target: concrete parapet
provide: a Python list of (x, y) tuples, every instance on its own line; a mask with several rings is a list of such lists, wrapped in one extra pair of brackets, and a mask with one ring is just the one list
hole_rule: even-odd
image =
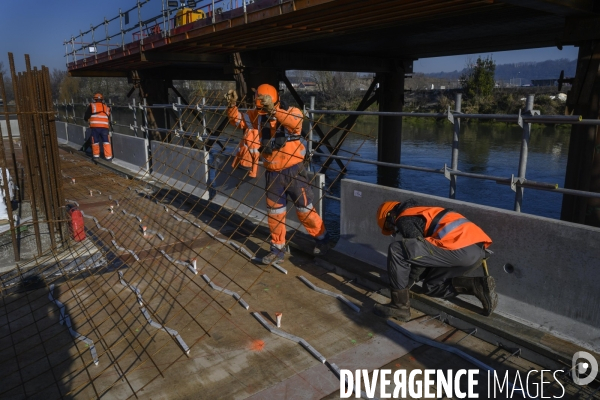
[[(20, 131), (18, 123), (18, 120), (14, 119), (15, 120), (10, 120), (10, 122), (11, 134), (13, 138), (20, 137)], [(6, 120), (0, 120), (0, 127), (2, 134), (3, 137), (8, 137), (8, 133)]]
[(73, 124), (67, 124), (67, 136), (68, 140), (67, 145), (78, 150), (84, 145), (86, 139), (85, 134), (86, 129), (85, 127)]
[(67, 144), (68, 140), (67, 129), (67, 123), (65, 122), (56, 121), (55, 124), (57, 136), (58, 143), (61, 144)]
[(146, 139), (112, 132), (112, 138), (114, 163), (130, 170), (141, 173), (145, 173), (149, 170), (148, 161), (148, 140)]
[(376, 210), (382, 202), (390, 200), (403, 201), (412, 197), (421, 204), (451, 208), (483, 228), (493, 241), (490, 249), (495, 252), (488, 261), (490, 272), (495, 278), (500, 299), (497, 312), (533, 327), (539, 328), (596, 352), (600, 351), (600, 313), (597, 305), (600, 301), (600, 291), (597, 286), (600, 276), (600, 229), (572, 223), (474, 204), (351, 180), (342, 180), (341, 203), (340, 239), (334, 250), (386, 270), (387, 249), (393, 238), (383, 236), (376, 222)]
[(209, 193), (207, 188), (208, 174), (208, 152), (201, 150), (153, 141), (151, 142), (152, 153), (152, 176), (163, 183), (196, 196), (205, 200), (209, 200)]

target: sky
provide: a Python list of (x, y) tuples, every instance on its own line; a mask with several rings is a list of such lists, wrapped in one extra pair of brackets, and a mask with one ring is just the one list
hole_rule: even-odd
[[(17, 72), (25, 70), (24, 54), (30, 54), (32, 66), (45, 65), (51, 69), (66, 69), (65, 49), (62, 43), (81, 31), (89, 30), (90, 24), (99, 25), (105, 18), (110, 19), (117, 16), (120, 8), (124, 11), (136, 6), (136, 0), (101, 0), (97, 2), (78, 0), (31, 0), (27, 1), (9, 0), (0, 0), (2, 4), (0, 15), (0, 59), (4, 64), (5, 70), (8, 71), (8, 52), (13, 52)], [(499, 52), (490, 54), (498, 64), (547, 60), (561, 58), (576, 59), (578, 48), (566, 45), (561, 52), (555, 47), (549, 48)], [(414, 64), (414, 71), (424, 73), (460, 70), (464, 68), (468, 59), (474, 60), (480, 55), (486, 58), (489, 54), (475, 54), (417, 60)], [(161, 0), (151, 0), (143, 9), (142, 19), (159, 14)], [(114, 21), (111, 26), (118, 30), (118, 21)], [(137, 22), (137, 15), (132, 16), (132, 22)]]

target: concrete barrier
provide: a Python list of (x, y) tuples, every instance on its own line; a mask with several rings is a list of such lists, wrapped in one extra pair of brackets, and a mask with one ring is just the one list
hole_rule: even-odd
[(148, 141), (147, 139), (121, 134), (112, 132), (112, 139), (114, 163), (137, 173), (145, 174), (148, 170)]
[(67, 129), (67, 123), (65, 122), (56, 121), (55, 124), (57, 136), (58, 143), (61, 144), (67, 144), (68, 140)]
[[(14, 119), (15, 120), (10, 119), (11, 136), (14, 138), (20, 137), (20, 132), (18, 122), (18, 120)], [(8, 137), (8, 133), (6, 120), (0, 120), (0, 128), (2, 132), (2, 136), (4, 137)]]
[[(267, 215), (265, 193), (265, 169), (260, 165), (257, 178), (248, 178), (246, 169), (238, 168), (234, 170), (231, 166), (232, 162), (232, 156), (216, 155), (211, 166), (215, 168), (215, 177), (211, 183), (211, 188), (216, 191), (211, 201), (246, 216), (254, 222), (267, 225)], [(324, 175), (319, 174), (312, 180), (314, 199), (313, 204), (317, 212), (322, 216), (322, 188), (324, 184)], [(288, 212), (285, 225), (293, 229), (298, 229), (306, 233), (304, 228), (299, 221), (293, 208), (293, 204), (288, 198)], [(310, 174), (311, 180), (314, 175)]]
[(497, 311), (504, 315), (544, 330), (596, 352), (600, 351), (600, 291), (598, 285), (600, 281), (600, 228), (591, 227), (433, 196), (427, 195), (350, 180), (342, 180), (341, 195), (341, 214), (340, 239), (335, 250), (385, 269), (387, 248), (393, 239), (382, 236), (376, 222), (376, 212), (379, 205), (386, 200), (403, 201), (411, 196), (421, 204), (452, 208), (480, 226), (494, 240), (490, 249), (495, 252), (488, 261), (490, 272), (495, 278), (500, 299)]
[(152, 176), (163, 183), (196, 196), (205, 200), (209, 200), (209, 194), (207, 186), (208, 178), (208, 152), (187, 147), (151, 141), (152, 155)]
[(86, 140), (85, 136), (85, 132), (86, 128), (85, 127), (73, 124), (67, 124), (67, 136), (68, 140), (67, 145), (78, 150), (82, 147)]

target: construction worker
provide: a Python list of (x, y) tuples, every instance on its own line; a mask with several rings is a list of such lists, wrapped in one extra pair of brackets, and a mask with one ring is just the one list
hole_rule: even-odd
[(409, 199), (404, 202), (390, 201), (382, 203), (377, 212), (377, 221), (383, 235), (394, 235), (397, 240), (390, 244), (388, 251), (387, 266), (391, 289), (391, 303), (383, 305), (376, 304), (373, 311), (379, 316), (396, 318), (403, 321), (410, 320), (409, 290), (416, 282), (423, 280), (422, 288), (424, 293), (430, 297), (449, 298), (462, 294), (475, 296), (482, 303), (484, 315), (489, 316), (495, 309), (498, 299), (495, 289), (495, 281), (491, 276), (479, 277), (469, 277), (463, 276), (481, 265), (486, 249), (492, 242), (482, 229), (457, 212), (440, 207), (419, 206), (415, 200)]
[(286, 237), (286, 206), (288, 194), (295, 205), (297, 216), (309, 234), (315, 238), (316, 244), (313, 253), (318, 256), (327, 252), (329, 248), (329, 237), (322, 220), (313, 207), (313, 192), (308, 180), (304, 166), (305, 148), (300, 139), (303, 117), (302, 113), (298, 108), (282, 105), (276, 88), (268, 84), (262, 84), (255, 91), (255, 108), (242, 114), (237, 107), (237, 93), (230, 89), (225, 96), (228, 103), (227, 113), (231, 124), (243, 130), (245, 135), (239, 146), (249, 148), (245, 150), (240, 148), (240, 154), (246, 154), (239, 163), (244, 166), (251, 162), (255, 164), (250, 168), (250, 174), (256, 176), (256, 166), (259, 158), (252, 155), (260, 152), (266, 172), (266, 197), (268, 220), (271, 236), (270, 253), (261, 260), (264, 265), (284, 261)]
[(93, 95), (93, 103), (90, 104), (86, 110), (84, 117), (85, 122), (89, 121), (89, 125), (91, 132), (92, 150), (93, 158), (96, 159), (100, 157), (100, 142), (103, 146), (104, 157), (107, 161), (111, 161), (113, 156), (109, 132), (110, 122), (109, 118), (111, 110), (104, 102), (103, 96), (100, 92)]

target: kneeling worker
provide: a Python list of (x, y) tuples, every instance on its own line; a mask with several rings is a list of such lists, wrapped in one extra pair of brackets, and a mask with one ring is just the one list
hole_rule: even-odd
[(379, 316), (396, 318), (407, 322), (410, 318), (409, 292), (412, 285), (423, 278), (423, 293), (431, 297), (450, 298), (461, 294), (474, 295), (483, 304), (483, 315), (489, 316), (494, 310), (499, 299), (495, 291), (495, 281), (491, 276), (481, 277), (465, 277), (464, 275), (480, 266), (485, 254), (485, 249), (493, 242), (482, 229), (457, 212), (440, 207), (419, 206), (415, 200), (409, 199), (402, 203), (391, 201), (381, 204), (377, 212), (377, 222), (384, 235), (398, 235), (397, 240), (390, 245), (388, 250), (387, 267), (391, 289), (391, 303), (383, 305), (377, 303), (373, 311)]

